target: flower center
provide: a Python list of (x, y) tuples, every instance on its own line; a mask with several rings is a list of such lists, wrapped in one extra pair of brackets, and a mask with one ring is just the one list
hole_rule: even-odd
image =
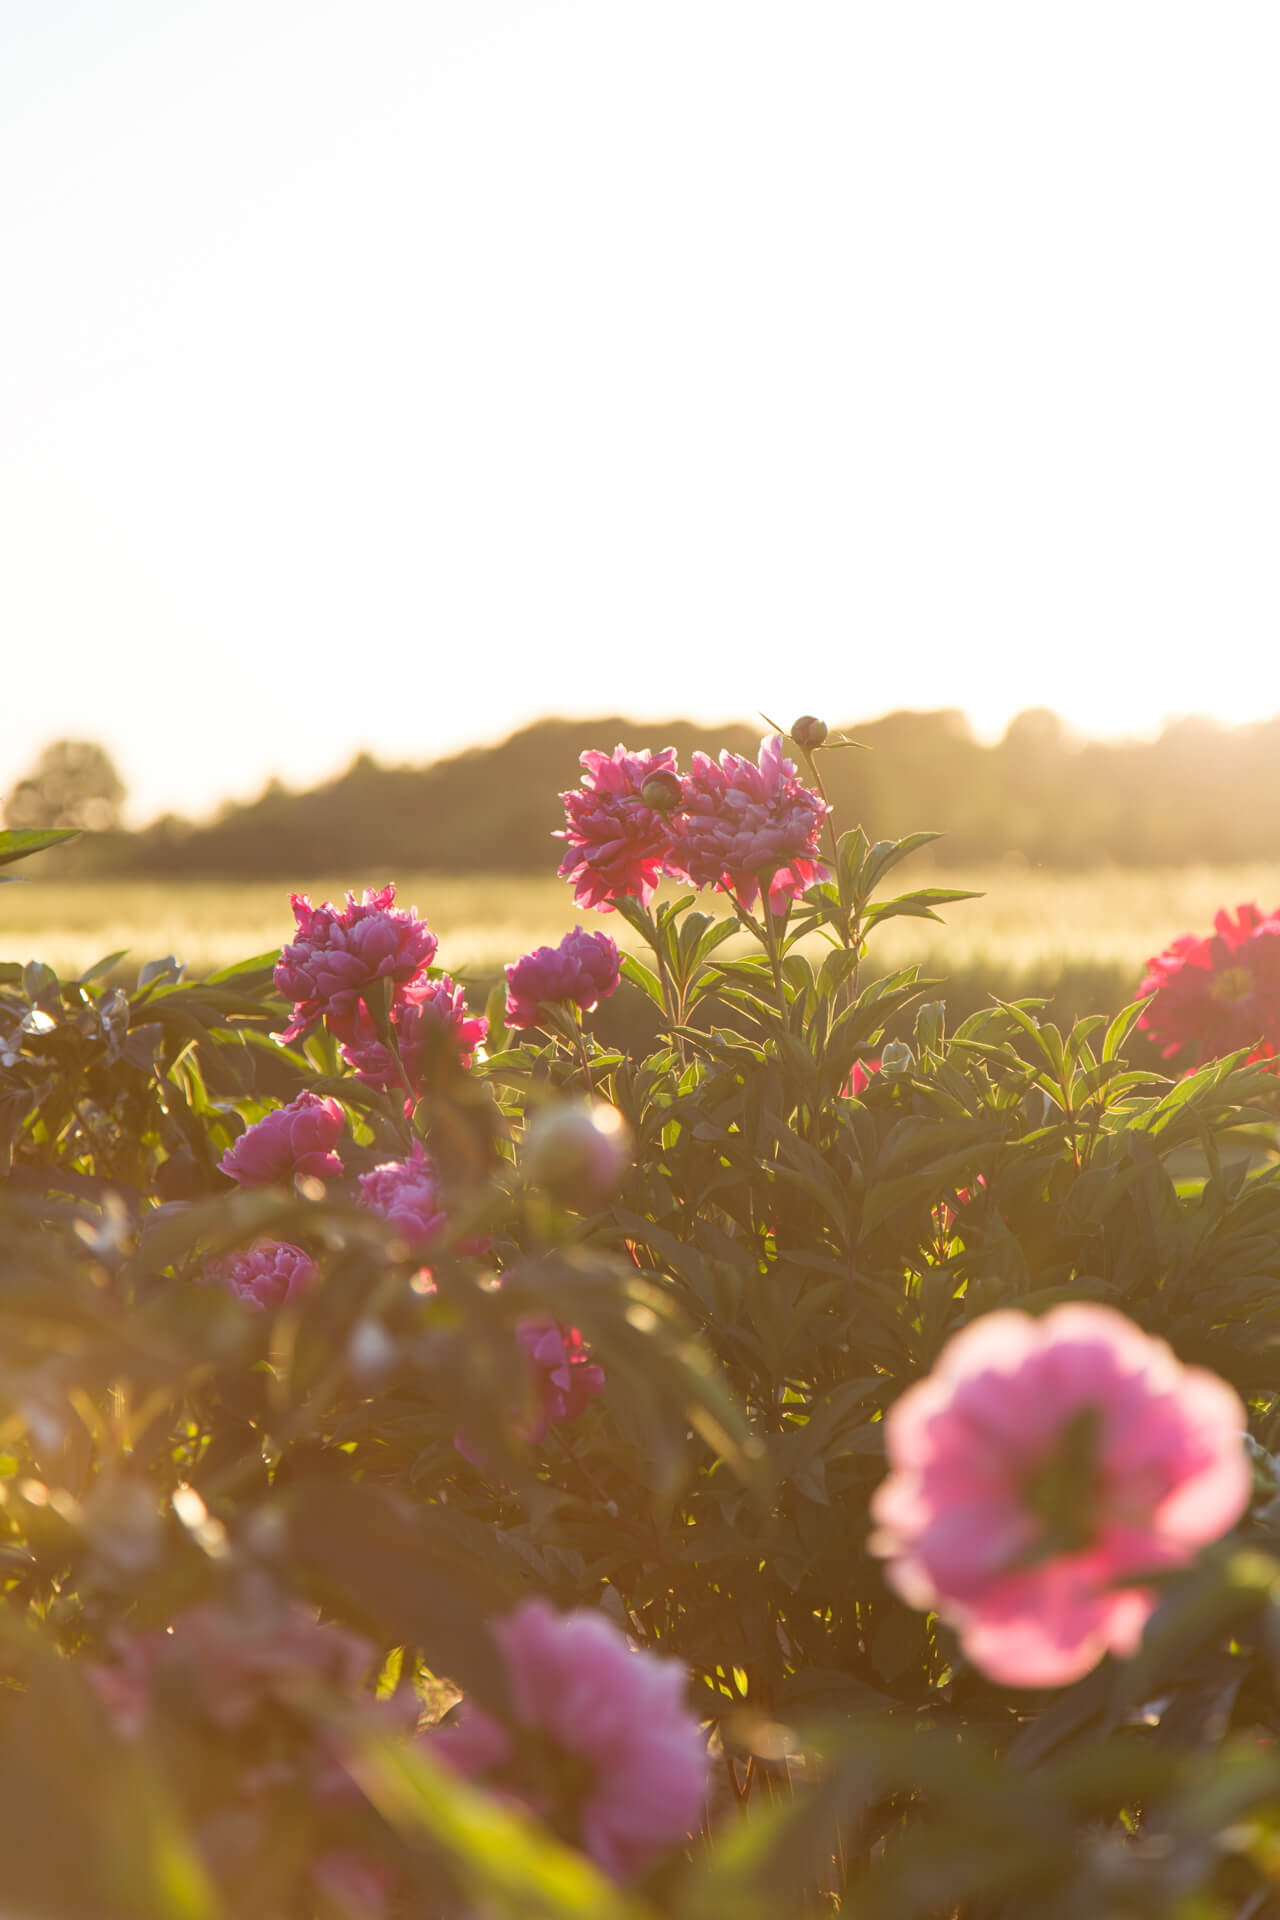
[(1242, 967), (1231, 967), (1223, 970), (1216, 976), (1210, 988), (1210, 995), (1218, 1004), (1232, 1008), (1244, 1005), (1253, 998), (1254, 982), (1251, 971)]
[(1061, 1431), (1053, 1448), (1032, 1466), (1019, 1487), (1023, 1506), (1040, 1521), (1040, 1536), (1019, 1563), (1025, 1565), (1087, 1548), (1096, 1535), (1100, 1516), (1101, 1475), (1099, 1459), (1100, 1417), (1097, 1407), (1089, 1405), (1078, 1410)]

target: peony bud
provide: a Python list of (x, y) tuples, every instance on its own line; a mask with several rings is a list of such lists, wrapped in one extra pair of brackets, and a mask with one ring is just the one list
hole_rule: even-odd
[(682, 783), (677, 775), (660, 768), (648, 776), (641, 785), (640, 796), (645, 804), (660, 813), (667, 813), (679, 804), (683, 792)]
[(881, 1070), (886, 1076), (897, 1077), (909, 1074), (915, 1066), (915, 1057), (909, 1045), (902, 1041), (891, 1041), (884, 1046), (881, 1056)]
[(528, 1179), (569, 1204), (591, 1205), (606, 1198), (617, 1188), (631, 1159), (631, 1137), (626, 1122), (616, 1108), (602, 1101), (578, 1100), (545, 1109), (530, 1120), (522, 1163)]
[(828, 736), (828, 726), (821, 719), (811, 715), (803, 715), (794, 722), (790, 731), (791, 737), (802, 750), (812, 751), (823, 746)]

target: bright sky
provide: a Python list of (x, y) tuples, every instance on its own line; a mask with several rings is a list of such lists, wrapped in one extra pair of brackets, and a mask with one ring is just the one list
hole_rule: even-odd
[(135, 818), (335, 772), (358, 750), (420, 762), (547, 712), (868, 717), (896, 706), (961, 706), (988, 735), (1023, 705), (1048, 704), (1088, 732), (1150, 732), (1171, 712), (1257, 719), (1280, 709), (1280, 115), (1280, 7), (1257, 0), (492, 0), (0, 0), (0, 791), (57, 735), (102, 739), (129, 781)]

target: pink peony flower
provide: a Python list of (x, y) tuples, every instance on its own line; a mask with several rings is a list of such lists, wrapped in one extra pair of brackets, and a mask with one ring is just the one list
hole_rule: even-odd
[(464, 1776), (483, 1779), (491, 1775), (558, 1831), (568, 1833), (606, 1872), (619, 1879), (634, 1878), (677, 1844), (701, 1821), (705, 1796), (706, 1742), (700, 1723), (684, 1703), (688, 1674), (680, 1662), (631, 1649), (623, 1633), (601, 1612), (582, 1609), (558, 1616), (544, 1601), (528, 1600), (492, 1629), (507, 1666), (518, 1739), (483, 1710), (466, 1706), (457, 1726), (433, 1737), (432, 1750)]
[(566, 828), (555, 835), (569, 843), (558, 872), (575, 885), (575, 904), (612, 912), (617, 897), (634, 896), (647, 907), (653, 896), (670, 846), (670, 828), (664, 811), (641, 796), (645, 782), (658, 773), (676, 775), (676, 750), (629, 752), (619, 744), (611, 757), (592, 749), (581, 754), (580, 763), (584, 770), (580, 787), (561, 794), (566, 810)]
[(505, 1021), (510, 1028), (525, 1029), (538, 1026), (541, 1005), (552, 1003), (572, 1003), (589, 1012), (615, 991), (621, 975), (618, 947), (609, 935), (574, 926), (556, 947), (544, 946), (506, 966), (507, 994)]
[(246, 1251), (207, 1264), (204, 1276), (206, 1281), (222, 1285), (250, 1308), (261, 1311), (295, 1301), (310, 1287), (316, 1272), (315, 1263), (306, 1252), (292, 1244), (267, 1239), (256, 1243)]
[(359, 900), (348, 891), (344, 910), (326, 901), (314, 909), (306, 896), (291, 895), (298, 937), (283, 949), (273, 977), (282, 995), (294, 1002), (294, 1013), (280, 1040), (285, 1044), (299, 1037), (322, 1016), (343, 1039), (356, 1020), (364, 991), (376, 980), (385, 978), (404, 985), (431, 961), (439, 942), (414, 911), (394, 908), (395, 888), (390, 885), (378, 890), (366, 890)]
[(339, 1177), (344, 1169), (335, 1148), (345, 1126), (345, 1115), (339, 1101), (304, 1090), (292, 1103), (271, 1112), (249, 1127), (219, 1161), (219, 1169), (243, 1187), (256, 1187), (285, 1183), (298, 1173), (324, 1178)]
[(1107, 1653), (1133, 1654), (1157, 1599), (1141, 1575), (1184, 1565), (1238, 1522), (1250, 1498), (1250, 1471), (1243, 1443), (1246, 1413), (1232, 1389), (1209, 1371), (1180, 1365), (1170, 1348), (1107, 1307), (1069, 1303), (1037, 1319), (1016, 1311), (993, 1311), (948, 1341), (932, 1374), (903, 1393), (885, 1419), (890, 1474), (872, 1496), (872, 1551), (889, 1560), (885, 1578), (911, 1607), (934, 1610), (953, 1626), (974, 1665), (1001, 1685), (1037, 1687), (1069, 1685)]
[(1190, 1047), (1197, 1065), (1244, 1047), (1254, 1047), (1249, 1059), (1273, 1058), (1280, 1050), (1280, 909), (1266, 917), (1254, 903), (1238, 906), (1235, 919), (1224, 909), (1215, 914), (1215, 933), (1205, 938), (1186, 933), (1150, 961), (1137, 993), (1156, 997), (1138, 1020), (1139, 1028), (1150, 1033), (1167, 1059)]
[(747, 908), (754, 905), (764, 885), (772, 913), (782, 912), (786, 902), (828, 875), (817, 860), (818, 837), (829, 808), (819, 795), (799, 782), (794, 763), (783, 757), (779, 735), (762, 740), (757, 764), (723, 751), (718, 764), (702, 753), (695, 753), (679, 812), (673, 816), (668, 871), (684, 874), (695, 886), (720, 886)]
[(446, 1216), (441, 1203), (436, 1166), (419, 1142), (415, 1142), (411, 1155), (406, 1160), (382, 1163), (359, 1177), (360, 1204), (383, 1217), (410, 1241), (427, 1240), (443, 1231)]
[[(471, 1068), (475, 1049), (488, 1036), (487, 1018), (469, 1014), (464, 989), (445, 974), (437, 978), (416, 980), (396, 990), (390, 1013), (402, 1065), (413, 1094), (419, 1096), (432, 1082), (437, 1064), (444, 1057), (464, 1070)], [(341, 1046), (344, 1062), (367, 1084), (389, 1092), (401, 1089), (402, 1083), (389, 1050), (378, 1037), (370, 1012), (362, 1004), (350, 1028), (351, 1038)]]
[[(518, 1405), (510, 1412), (511, 1430), (526, 1445), (540, 1444), (554, 1423), (566, 1423), (579, 1417), (593, 1398), (604, 1391), (605, 1377), (603, 1369), (591, 1360), (590, 1351), (578, 1328), (565, 1328), (549, 1316), (537, 1316), (523, 1321), (516, 1327), (516, 1339), (535, 1370), (536, 1409)], [(461, 1427), (454, 1435), (456, 1449), (474, 1466), (485, 1467), (484, 1446)]]
[(528, 1436), (531, 1441), (543, 1439), (551, 1424), (572, 1421), (583, 1412), (592, 1398), (604, 1391), (605, 1377), (602, 1368), (591, 1361), (588, 1349), (578, 1328), (564, 1328), (551, 1317), (539, 1317), (523, 1321), (516, 1329), (517, 1340), (538, 1371), (541, 1408), (536, 1428)]

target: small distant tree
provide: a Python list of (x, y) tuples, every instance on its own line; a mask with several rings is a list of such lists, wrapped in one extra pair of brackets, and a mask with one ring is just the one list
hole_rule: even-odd
[(77, 828), (101, 832), (118, 826), (120, 810), (127, 790), (108, 752), (96, 743), (63, 739), (46, 746), (34, 768), (13, 787), (4, 804), (5, 824), (12, 829)]

